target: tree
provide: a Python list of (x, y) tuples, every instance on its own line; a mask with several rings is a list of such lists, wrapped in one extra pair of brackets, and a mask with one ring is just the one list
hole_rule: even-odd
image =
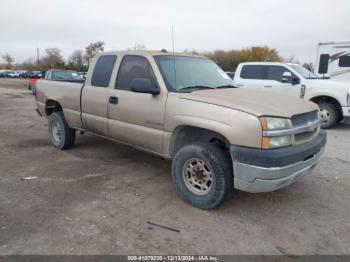
[(217, 51), (202, 54), (202, 55), (207, 57), (212, 60), (220, 66), (223, 70), (228, 71), (235, 71), (236, 68), (240, 62), (240, 61), (237, 55), (237, 51), (233, 50), (228, 51), (222, 50), (215, 50)]
[(46, 50), (45, 48), (46, 55), (41, 59), (40, 63), (43, 68), (43, 69), (56, 68), (63, 68), (64, 66), (64, 62), (63, 58), (61, 54), (61, 50), (57, 48), (47, 48)]
[(89, 64), (90, 59), (94, 57), (98, 52), (103, 52), (104, 50), (105, 43), (101, 41), (96, 41), (98, 42), (94, 42), (90, 43), (87, 47), (85, 47), (84, 61), (88, 64)]
[(262, 47), (254, 47), (248, 48), (238, 51), (237, 50), (237, 55), (240, 61), (243, 62), (255, 61), (268, 62), (281, 62), (283, 61), (282, 57), (280, 57), (277, 50), (266, 46)]
[(8, 53), (6, 53), (6, 54), (2, 56), (3, 60), (7, 63), (6, 64), (7, 69), (11, 69), (13, 65), (14, 61), (14, 58)]
[(83, 51), (81, 50), (75, 50), (71, 55), (69, 58), (68, 63), (66, 66), (66, 68), (71, 69), (78, 71), (86, 71), (87, 69), (83, 62), (84, 62), (83, 55)]

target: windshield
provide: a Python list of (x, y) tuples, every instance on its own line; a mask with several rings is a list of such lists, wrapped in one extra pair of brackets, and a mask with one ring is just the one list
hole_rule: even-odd
[(308, 79), (317, 79), (317, 76), (315, 75), (310, 71), (304, 67), (300, 65), (290, 65), (292, 68), (305, 78)]
[(83, 78), (75, 71), (53, 71), (52, 74), (52, 80), (80, 80)]
[(165, 80), (167, 86), (170, 91), (181, 92), (181, 90), (192, 88), (194, 89), (213, 88), (233, 87), (233, 82), (227, 74), (213, 62), (206, 59), (193, 57), (171, 56), (155, 56), (155, 59)]

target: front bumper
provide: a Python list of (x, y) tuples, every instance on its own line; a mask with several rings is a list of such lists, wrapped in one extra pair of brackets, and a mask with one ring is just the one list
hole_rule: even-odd
[(234, 146), (231, 147), (231, 156), (233, 161), (234, 181), (234, 187), (240, 190), (253, 193), (266, 192), (274, 191), (287, 186), (293, 183), (297, 180), (310, 172), (320, 160), (323, 154), (326, 142), (326, 134), (324, 130), (320, 130), (319, 134), (312, 142), (299, 146), (271, 150), (253, 149)]
[(350, 107), (342, 107), (342, 111), (344, 119), (345, 118), (350, 118)]

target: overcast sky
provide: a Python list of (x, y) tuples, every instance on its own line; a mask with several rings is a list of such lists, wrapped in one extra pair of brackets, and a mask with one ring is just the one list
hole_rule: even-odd
[(182, 51), (186, 48), (201, 51), (211, 51), (217, 49), (238, 49), (246, 47), (266, 45), (278, 49), (282, 56), (287, 57), (294, 55), (302, 62), (311, 62), (315, 61), (316, 44), (319, 42), (345, 40), (350, 40), (350, 0), (203, 0), (126, 0), (122, 1), (112, 0), (24, 0), (10, 1), (1, 1), (0, 16), (0, 56), (7, 52), (14, 56), (16, 62), (21, 62), (30, 57), (35, 57), (37, 46), (43, 54), (45, 48), (52, 47), (59, 47), (66, 59), (76, 49), (83, 49), (90, 42), (100, 40), (106, 42), (106, 50), (122, 50), (133, 46), (137, 43), (145, 45), (147, 49), (158, 50), (165, 48), (171, 51), (171, 27), (174, 26), (175, 44), (175, 51)]

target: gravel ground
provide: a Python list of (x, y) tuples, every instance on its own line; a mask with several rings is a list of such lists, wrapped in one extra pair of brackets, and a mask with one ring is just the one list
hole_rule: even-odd
[[(284, 252), (295, 254), (349, 254), (350, 230), (350, 125), (341, 124), (328, 132), (328, 145), (323, 159), (313, 172), (293, 185), (274, 193), (254, 194), (239, 192), (217, 209), (210, 211), (204, 211), (193, 208), (180, 200), (171, 181), (170, 163), (157, 157), (88, 134), (78, 135), (76, 145), (72, 150), (60, 151), (48, 144), (47, 120), (36, 115), (34, 97), (25, 89), (23, 80), (0, 80), (0, 254), (280, 254)], [(149, 225), (148, 221), (180, 230), (180, 233)], [(32, 180), (22, 181), (23, 177), (38, 177)]]

